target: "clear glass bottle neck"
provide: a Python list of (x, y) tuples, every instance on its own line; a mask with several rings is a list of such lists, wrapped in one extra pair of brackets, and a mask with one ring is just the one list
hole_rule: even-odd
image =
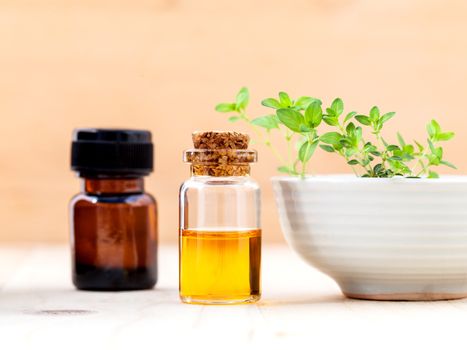
[(103, 194), (121, 194), (144, 193), (144, 178), (140, 177), (131, 178), (111, 177), (109, 178), (82, 178), (82, 191), (86, 193), (102, 195)]

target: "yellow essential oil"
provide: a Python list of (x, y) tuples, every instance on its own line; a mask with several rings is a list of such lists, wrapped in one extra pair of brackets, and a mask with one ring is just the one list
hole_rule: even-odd
[(220, 304), (253, 302), (260, 298), (261, 229), (226, 231), (192, 230), (185, 229), (181, 231), (180, 250), (180, 296), (183, 302), (192, 303)]

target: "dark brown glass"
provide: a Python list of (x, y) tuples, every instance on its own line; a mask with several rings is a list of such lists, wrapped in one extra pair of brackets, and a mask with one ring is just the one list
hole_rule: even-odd
[(71, 202), (71, 234), (73, 274), (73, 283), (78, 289), (89, 290), (104, 290), (111, 291), (149, 289), (155, 286), (157, 279), (157, 205), (155, 199), (150, 195), (144, 192), (144, 178), (84, 178), (82, 192), (74, 197)]

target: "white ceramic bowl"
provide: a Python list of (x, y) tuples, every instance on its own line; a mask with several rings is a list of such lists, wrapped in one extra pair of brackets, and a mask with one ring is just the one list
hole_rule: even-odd
[(359, 178), (349, 175), (314, 176), (303, 180), (292, 177), (277, 177), (272, 179), (283, 233), (290, 246), (309, 263), (334, 279), (347, 297), (380, 300), (432, 300), (461, 298), (467, 296), (467, 176), (446, 176), (439, 179), (409, 179), (401, 178), (383, 179)]

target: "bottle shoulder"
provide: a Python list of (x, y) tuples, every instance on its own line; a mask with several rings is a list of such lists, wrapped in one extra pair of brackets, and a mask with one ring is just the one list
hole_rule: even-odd
[(259, 184), (252, 177), (218, 177), (198, 176), (194, 176), (181, 183), (180, 192), (182, 194), (189, 192), (214, 191), (217, 192), (219, 191), (246, 192), (259, 192), (260, 190)]
[(254, 178), (247, 176), (243, 176), (233, 177), (235, 176), (227, 177), (200, 176), (193, 176), (183, 182), (182, 187), (185, 186), (237, 186), (259, 186), (257, 182)]
[(73, 196), (70, 201), (70, 207), (91, 206), (101, 204), (125, 204), (129, 205), (138, 206), (152, 205), (156, 206), (157, 202), (155, 198), (150, 194), (145, 192), (143, 193), (132, 194), (118, 195), (96, 195), (82, 192)]

